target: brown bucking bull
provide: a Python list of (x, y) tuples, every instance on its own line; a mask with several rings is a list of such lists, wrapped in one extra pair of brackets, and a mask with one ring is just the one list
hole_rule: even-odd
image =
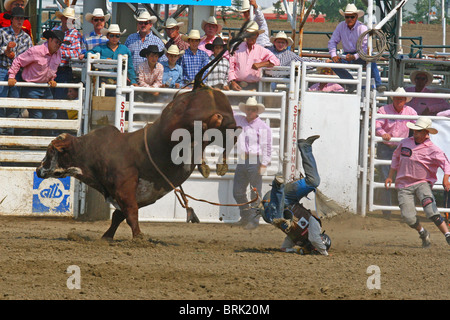
[[(160, 117), (152, 124), (132, 133), (122, 133), (114, 126), (106, 126), (79, 137), (64, 133), (53, 140), (48, 147), (46, 156), (36, 170), (38, 177), (43, 178), (72, 176), (102, 193), (107, 201), (111, 202), (116, 208), (112, 216), (110, 228), (104, 233), (103, 238), (112, 239), (120, 223), (125, 219), (132, 230), (133, 237), (138, 237), (141, 233), (138, 222), (138, 209), (151, 204), (168, 193), (188, 179), (198, 162), (175, 164), (172, 158), (173, 147), (180, 142), (170, 140), (175, 129), (185, 129), (189, 131), (193, 140), (194, 121), (201, 121), (203, 131), (213, 128), (221, 132), (224, 139), (237, 129), (232, 109), (227, 97), (220, 91), (203, 85), (202, 77), (207, 68), (213, 66), (223, 55), (226, 49), (197, 74), (192, 91), (178, 95), (164, 109)], [(229, 42), (236, 48), (243, 37), (244, 24), (239, 36)], [(231, 151), (226, 149), (221, 157), (225, 160), (227, 153)], [(188, 211), (188, 215), (193, 214), (192, 221), (195, 222), (195, 213)], [(192, 150), (198, 142), (191, 140)], [(208, 143), (201, 143), (202, 152)], [(219, 168), (218, 174), (225, 174), (223, 169)], [(198, 167), (205, 169), (204, 165)], [(234, 142), (237, 136), (233, 136)]]

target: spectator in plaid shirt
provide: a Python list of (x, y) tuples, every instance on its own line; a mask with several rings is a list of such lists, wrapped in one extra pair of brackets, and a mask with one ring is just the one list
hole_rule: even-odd
[[(56, 17), (61, 20), (61, 25), (57, 27), (53, 28), (53, 30), (62, 30), (65, 34), (64, 42), (61, 46), (61, 63), (58, 69), (55, 81), (61, 83), (68, 83), (72, 82), (73, 76), (72, 69), (70, 66), (70, 59), (79, 59), (82, 54), (82, 43), (83, 39), (81, 34), (73, 25), (73, 21), (78, 18), (75, 14), (75, 10), (70, 7), (66, 7), (63, 12), (56, 12)], [(54, 91), (54, 99), (66, 99), (67, 95), (67, 89), (57, 88)], [(67, 113), (63, 111), (57, 113), (59, 114), (58, 118), (67, 118)]]
[(169, 39), (165, 44), (165, 48), (168, 49), (172, 46), (170, 45), (176, 45), (180, 51), (185, 51), (188, 47), (189, 49), (189, 44), (181, 39), (181, 35), (179, 31), (180, 27), (185, 23), (181, 22), (177, 22), (174, 18), (168, 18), (165, 23), (164, 29)]
[[(151, 16), (147, 11), (143, 11), (139, 16), (140, 17), (135, 17), (138, 23), (138, 32), (131, 34), (126, 40), (124, 44), (128, 47), (131, 52), (132, 56), (133, 64), (135, 69), (135, 73), (137, 74), (139, 65), (143, 63), (146, 59), (140, 56), (141, 50), (146, 48), (150, 45), (157, 45), (160, 51), (164, 50), (164, 44), (158, 36), (154, 35), (151, 29), (153, 25), (157, 19), (155, 16)], [(167, 60), (167, 57), (164, 55), (160, 57), (159, 62)]]
[[(0, 81), (8, 81), (8, 71), (13, 63), (14, 58), (18, 56), (27, 50), (32, 47), (32, 41), (29, 35), (23, 31), (22, 27), (24, 23), (25, 15), (24, 10), (19, 7), (14, 7), (10, 14), (6, 14), (5, 17), (11, 20), (10, 26), (5, 28), (0, 29)], [(0, 97), (6, 97), (19, 98), (19, 91), (17, 87), (0, 87)], [(20, 110), (17, 108), (0, 108), (0, 117), (18, 118), (20, 114)], [(13, 135), (13, 128), (4, 129), (0, 128), (0, 134), (4, 134)], [(21, 80), (20, 75), (16, 79)]]
[[(5, 0), (4, 2), (4, 6), (5, 12), (0, 13), (0, 28), (2, 28), (9, 27), (11, 24), (11, 20), (6, 16), (11, 13), (13, 8), (18, 7), (25, 9), (28, 3), (28, 0)], [(31, 38), (33, 43), (33, 36), (31, 28), (31, 24), (28, 18), (24, 20), (22, 27), (22, 28)]]
[(193, 81), (196, 75), (209, 61), (209, 57), (207, 53), (199, 49), (198, 48), (200, 41), (200, 34), (198, 30), (191, 30), (187, 36), (182, 36), (183, 40), (189, 42), (189, 48), (185, 52), (181, 59), (181, 64), (183, 71), (183, 84), (186, 85)]
[[(222, 57), (222, 58), (208, 76), (206, 83), (209, 86), (216, 88), (225, 90), (229, 90), (228, 82), (229, 66), (229, 62), (226, 58)], [(213, 60), (223, 49), (225, 45), (221, 37), (216, 37), (211, 44), (206, 44), (206, 49), (207, 49), (214, 53), (210, 56), (210, 60)]]
[(105, 26), (105, 22), (110, 19), (110, 14), (105, 14), (101, 8), (95, 8), (93, 12), (86, 14), (85, 20), (92, 23), (94, 27), (94, 31), (91, 32), (88, 37), (83, 37), (83, 46), (82, 51), (83, 55), (79, 58), (84, 58), (86, 51), (92, 50), (94, 46), (106, 44), (108, 42), (108, 38), (100, 33)]

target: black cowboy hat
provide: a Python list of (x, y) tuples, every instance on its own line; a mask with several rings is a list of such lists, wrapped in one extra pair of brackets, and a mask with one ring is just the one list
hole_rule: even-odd
[(46, 39), (55, 38), (59, 40), (64, 44), (69, 45), (70, 43), (70, 41), (64, 41), (65, 34), (63, 31), (59, 30), (48, 30), (43, 33), (43, 37)]
[(29, 17), (27, 16), (25, 16), (25, 12), (23, 8), (19, 7), (14, 7), (11, 11), (11, 13), (6, 13), (4, 14), (4, 18), (10, 20), (14, 17), (22, 17), (25, 19), (29, 19)]
[(140, 52), (140, 56), (144, 58), (148, 56), (151, 53), (157, 53), (159, 56), (160, 58), (164, 53), (164, 51), (160, 51), (158, 47), (159, 46), (154, 45), (150, 45), (146, 48), (141, 50)]
[(224, 46), (226, 45), (221, 37), (216, 37), (213, 41), (212, 43), (208, 44), (205, 45), (205, 48), (212, 51), (214, 48), (214, 46)]

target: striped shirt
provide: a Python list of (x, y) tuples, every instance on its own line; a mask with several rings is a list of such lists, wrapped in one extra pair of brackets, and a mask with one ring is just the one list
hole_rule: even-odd
[(273, 46), (266, 48), (270, 51), (280, 60), (280, 66), (290, 66), (292, 61), (309, 62), (324, 62), (321, 60), (301, 57), (290, 50), (286, 48), (285, 50), (279, 51), (276, 50), (275, 46)]
[(82, 51), (83, 55), (86, 51), (92, 50), (95, 46), (100, 45), (106, 44), (108, 42), (108, 38), (105, 36), (96, 34), (93, 30), (89, 35), (88, 37), (83, 37), (83, 47)]
[[(206, 82), (207, 85), (212, 87), (213, 86), (221, 84), (224, 86), (228, 85), (229, 63), (228, 59), (222, 58), (208, 76)], [(210, 58), (212, 61), (214, 58), (213, 54)]]
[(180, 51), (184, 51), (189, 48), (189, 44), (181, 39), (181, 35), (179, 34), (176, 38), (172, 39), (172, 38), (167, 41), (164, 48), (169, 49), (171, 45), (177, 45)]
[[(68, 29), (65, 33), (64, 41), (68, 41), (70, 42), (69, 46), (63, 43), (60, 48), (61, 52), (61, 57), (62, 57), (60, 66), (69, 66), (70, 60), (73, 59), (78, 59), (82, 52), (82, 46), (83, 38), (80, 32), (76, 29), (72, 28), (73, 29)], [(62, 30), (62, 26), (54, 27), (53, 30)]]
[(269, 28), (261, 8), (258, 4), (258, 8), (254, 11), (254, 21), (258, 24), (259, 28), (259, 30), (264, 30), (264, 33), (260, 34), (256, 40), (256, 44), (258, 44), (264, 47), (268, 47), (272, 45), (270, 41), (269, 34)]
[[(342, 43), (343, 52), (350, 53), (357, 52), (357, 47), (356, 47), (359, 36), (367, 30), (367, 26), (363, 24), (359, 21), (357, 21), (352, 29), (349, 29), (345, 21), (338, 24), (330, 39), (328, 43), (328, 47), (331, 57), (337, 56), (337, 46), (341, 41)], [(367, 36), (362, 43), (362, 50), (367, 53)], [(359, 58), (359, 54), (355, 54), (355, 61)]]
[[(135, 32), (137, 33), (130, 34), (126, 40), (124, 44), (131, 52), (134, 67), (136, 73), (138, 73), (138, 69), (141, 64), (148, 59), (140, 56), (140, 51), (146, 48), (150, 45), (156, 45), (160, 51), (164, 51), (164, 44), (161, 39), (156, 36), (151, 32), (145, 36), (144, 42), (143, 40), (142, 42), (139, 32)], [(166, 55), (162, 55), (159, 59), (158, 62), (166, 61), (167, 59)]]
[(189, 47), (185, 52), (181, 59), (180, 65), (182, 66), (183, 74), (183, 84), (185, 85), (193, 81), (196, 75), (200, 70), (203, 67), (209, 62), (209, 57), (207, 53), (201, 50), (197, 50), (196, 54), (193, 53)]
[(0, 67), (5, 68), (9, 68), (14, 60), (9, 58), (5, 55), (6, 48), (8, 43), (12, 41), (16, 43), (16, 47), (12, 48), (11, 51), (15, 53), (15, 58), (33, 46), (32, 41), (29, 35), (25, 32), (23, 30), (16, 36), (14, 31), (11, 27), (8, 27), (0, 29)]
[(138, 72), (138, 82), (139, 86), (144, 87), (158, 88), (162, 86), (162, 80), (163, 76), (164, 68), (161, 63), (156, 63), (155, 68), (151, 71), (149, 66), (148, 61), (146, 61), (139, 65)]

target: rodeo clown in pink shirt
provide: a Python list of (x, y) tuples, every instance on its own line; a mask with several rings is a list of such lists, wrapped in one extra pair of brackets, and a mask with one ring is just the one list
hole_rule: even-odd
[(432, 122), (430, 118), (423, 116), (418, 118), (415, 124), (408, 122), (406, 125), (415, 132), (413, 137), (403, 139), (393, 154), (390, 172), (388, 177), (385, 181), (385, 187), (389, 189), (396, 173), (395, 183), (398, 190), (398, 198), (401, 214), (407, 224), (418, 231), (424, 247), (430, 247), (430, 233), (422, 227), (416, 216), (417, 212), (415, 206), (414, 195), (416, 195), (422, 205), (427, 218), (434, 222), (438, 228), (445, 236), (447, 242), (450, 246), (450, 233), (444, 219), (438, 211), (434, 196), (432, 192), (432, 187), (437, 180), (436, 174), (439, 167), (444, 171), (443, 186), (446, 191), (450, 191), (450, 184), (449, 180), (450, 172), (450, 164), (444, 152), (429, 139), (429, 134), (435, 134), (439, 131), (432, 127)]

